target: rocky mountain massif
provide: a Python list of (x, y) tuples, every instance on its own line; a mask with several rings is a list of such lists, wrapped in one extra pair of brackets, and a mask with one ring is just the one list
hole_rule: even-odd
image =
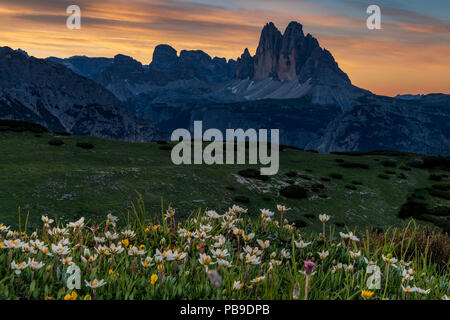
[[(262, 30), (258, 47), (253, 57), (247, 48), (236, 61), (213, 57), (200, 50), (178, 52), (168, 45), (159, 45), (155, 48), (151, 64), (144, 65), (131, 57), (119, 54), (112, 58), (91, 58), (78, 56), (66, 59), (50, 58), (45, 61), (32, 58), (27, 59), (47, 68), (19, 80), (25, 83), (34, 81), (32, 86), (9, 86), (7, 95), (3, 94), (0, 112), (11, 118), (23, 119), (25, 114), (40, 120), (36, 114), (47, 112), (54, 123), (69, 118), (68, 123), (76, 123), (75, 127), (65, 122), (60, 126), (75, 133), (88, 132), (99, 136), (98, 129), (80, 130), (82, 123), (74, 118), (80, 111), (73, 105), (83, 105), (85, 114), (94, 105), (109, 106), (127, 118), (128, 131), (121, 124), (117, 130), (115, 121), (107, 123), (98, 115), (104, 131), (110, 125), (111, 136), (130, 140), (149, 139), (155, 135), (155, 130), (148, 121), (143, 125), (131, 115), (150, 120), (159, 128), (163, 137), (168, 137), (175, 128), (191, 128), (194, 120), (204, 120), (204, 129), (211, 128), (279, 128), (281, 133), (281, 143), (322, 152), (341, 151), (366, 151), (378, 149), (408, 151), (436, 155), (450, 155), (450, 96), (442, 94), (420, 96), (404, 95), (393, 98), (378, 96), (353, 85), (347, 75), (340, 68), (329, 51), (320, 47), (319, 42), (312, 35), (303, 33), (303, 25), (292, 21), (282, 34), (273, 23), (268, 23)], [(11, 97), (24, 95), (18, 106), (13, 107)], [(44, 89), (44, 84), (63, 92), (61, 96)], [(73, 72), (81, 76), (63, 84), (63, 77), (73, 77)], [(31, 102), (34, 108), (32, 113), (20, 106)], [(88, 117), (92, 123), (99, 112), (93, 111)], [(57, 63), (66, 70), (58, 69), (57, 76), (53, 76)], [(149, 137), (144, 135), (149, 125)], [(130, 111), (122, 111), (124, 106)]]
[(30, 57), (22, 51), (15, 51), (7, 47), (1, 47), (0, 52), (0, 118), (6, 119), (25, 120), (41, 124), (52, 130), (69, 132), (78, 135), (89, 135), (131, 141), (148, 141), (157, 136), (158, 131), (151, 121), (139, 119), (131, 112), (109, 91), (95, 82), (77, 74), (60, 64)]

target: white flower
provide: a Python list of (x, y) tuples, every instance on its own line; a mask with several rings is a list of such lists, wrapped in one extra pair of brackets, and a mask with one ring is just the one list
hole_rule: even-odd
[(78, 229), (83, 227), (84, 226), (84, 222), (85, 218), (83, 217), (78, 220), (79, 221), (74, 222), (70, 222), (68, 225), (69, 229), (70, 228)]
[(390, 264), (394, 264), (398, 261), (397, 259), (392, 257), (393, 256), (389, 254), (386, 256), (382, 255), (382, 259), (387, 263)]
[(232, 289), (234, 290), (232, 291), (238, 291), (242, 289), (243, 288), (243, 284), (239, 281), (234, 281)]
[(173, 218), (175, 214), (175, 209), (173, 209), (169, 206), (168, 210), (167, 210), (165, 215), (166, 219)]
[(277, 210), (282, 213), (287, 211), (292, 209), (288, 208), (287, 208), (283, 205), (277, 205)]
[(68, 247), (63, 245), (64, 244), (58, 243), (57, 245), (53, 244), (52, 245), (52, 249), (53, 253), (54, 253), (61, 256), (68, 254), (70, 250)]
[(215, 250), (211, 250), (211, 254), (217, 259), (221, 259), (225, 257), (229, 256), (228, 250), (227, 249), (221, 250), (222, 249), (217, 249)]
[(128, 253), (131, 256), (141, 256), (145, 254), (145, 250), (141, 249), (137, 248), (139, 247), (134, 246), (129, 248)]
[(37, 270), (43, 267), (45, 264), (41, 263), (43, 262), (38, 262), (33, 259), (29, 259), (28, 262), (29, 267), (34, 270)]
[(325, 222), (329, 221), (330, 218), (331, 217), (325, 214), (321, 214), (319, 216), (319, 220), (323, 223), (327, 223)]
[(251, 280), (251, 282), (256, 284), (261, 282), (261, 281), (265, 279), (265, 276), (262, 276), (258, 277), (254, 278), (256, 279)]
[(355, 260), (356, 259), (361, 255), (361, 251), (349, 251), (349, 253), (351, 257), (351, 258)]
[(18, 240), (8, 240), (4, 241), (5, 248), (12, 249), (18, 249), (22, 247), (23, 245), (23, 244), (20, 240), (16, 239)]
[(416, 287), (409, 287), (411, 286), (404, 287), (403, 285), (401, 286), (403, 291), (406, 293), (410, 293), (418, 291), (418, 288)]
[(108, 214), (107, 217), (107, 225), (112, 225), (114, 227), (116, 226), (116, 222), (117, 222), (119, 218), (115, 216), (111, 215), (113, 214)]
[(125, 230), (120, 234), (122, 234), (124, 238), (129, 239), (131, 239), (135, 238), (136, 234), (134, 231), (130, 230)]
[(258, 239), (256, 240), (258, 244), (261, 248), (262, 249), (264, 250), (270, 247), (270, 242), (271, 241), (267, 240), (263, 242), (262, 240)]
[(423, 295), (428, 294), (430, 291), (430, 289), (425, 290), (420, 288), (417, 288), (417, 290), (418, 294)]
[(294, 241), (296, 247), (300, 249), (302, 249), (306, 247), (312, 243), (313, 242), (307, 242), (307, 243), (302, 240), (299, 241), (301, 242), (298, 242)]
[(224, 259), (219, 259), (221, 258), (217, 259), (217, 263), (219, 266), (230, 267), (231, 267), (231, 263), (228, 261)]
[(207, 212), (206, 210), (206, 215), (211, 218), (214, 219), (220, 219), (222, 216), (217, 213), (216, 211), (212, 210), (208, 210)]
[(275, 213), (267, 209), (260, 209), (261, 213), (261, 216), (263, 220), (265, 220), (272, 217), (274, 214)]
[(107, 283), (103, 280), (104, 279), (100, 280), (95, 279), (89, 282), (85, 280), (85, 284), (88, 288), (89, 287), (93, 289), (96, 289), (106, 284)]
[(327, 259), (325, 258), (329, 255), (329, 251), (328, 250), (326, 251), (318, 252), (318, 254), (321, 260)]
[(22, 270), (23, 270), (28, 267), (28, 263), (24, 262), (17, 263), (14, 261), (11, 262), (11, 268), (16, 271), (14, 272), (18, 275), (21, 274)]
[(55, 221), (52, 219), (48, 218), (48, 216), (42, 216), (41, 219), (42, 220), (44, 224), (49, 225), (53, 223)]
[(106, 241), (105, 237), (95, 237), (94, 235), (94, 241), (97, 243), (104, 243)]
[(117, 239), (118, 239), (118, 234), (116, 233), (112, 233), (108, 231), (105, 234), (106, 239), (110, 240), (108, 241), (113, 241)]
[(282, 249), (281, 252), (281, 257), (285, 259), (289, 259), (291, 255), (290, 256), (290, 252), (286, 249)]
[(249, 264), (257, 265), (261, 263), (260, 257), (255, 256), (257, 255), (252, 255), (247, 253), (246, 258), (245, 256), (246, 260), (246, 263)]
[(122, 253), (124, 250), (124, 249), (120, 243), (119, 242), (116, 246), (114, 243), (112, 243), (109, 248), (109, 253), (111, 253), (113, 255)]

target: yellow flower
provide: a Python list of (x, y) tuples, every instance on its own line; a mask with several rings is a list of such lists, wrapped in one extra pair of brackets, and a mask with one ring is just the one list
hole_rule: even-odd
[(153, 232), (156, 232), (158, 230), (159, 226), (160, 225), (153, 225), (152, 230), (153, 228)]
[(127, 239), (125, 239), (121, 241), (124, 246), (127, 247), (129, 246), (129, 240)]
[(161, 265), (158, 265), (158, 271), (162, 272), (164, 269), (164, 268), (163, 264), (159, 264)]
[(155, 285), (156, 281), (158, 280), (158, 276), (155, 274), (154, 273), (151, 277), (151, 284), (154, 285)]
[(145, 249), (145, 245), (141, 244), (139, 247), (140, 252), (141, 251)]
[(46, 300), (54, 300), (54, 298), (50, 296), (46, 296), (45, 299)]
[(83, 299), (84, 300), (92, 300), (92, 299), (91, 295), (87, 294)]
[(3, 248), (4, 246), (4, 242), (0, 242), (0, 248)]
[(71, 294), (67, 294), (64, 298), (64, 300), (76, 300), (78, 296), (79, 295), (75, 292), (77, 291), (72, 291), (72, 293)]
[(146, 234), (147, 233), (151, 230), (147, 227), (146, 229), (145, 229)]
[(361, 294), (361, 298), (362, 296), (363, 298), (368, 300), (369, 299), (371, 298), (374, 293), (373, 291), (366, 290), (362, 290)]

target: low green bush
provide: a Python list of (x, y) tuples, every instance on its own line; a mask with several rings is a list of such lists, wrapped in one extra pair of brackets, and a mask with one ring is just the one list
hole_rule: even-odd
[(288, 198), (300, 199), (304, 199), (308, 197), (308, 194), (307, 190), (303, 187), (296, 185), (291, 185), (286, 187), (285, 187), (280, 190), (280, 194), (285, 197)]
[(64, 145), (64, 141), (60, 139), (54, 138), (48, 141), (48, 143), (49, 145), (54, 146), (60, 146)]

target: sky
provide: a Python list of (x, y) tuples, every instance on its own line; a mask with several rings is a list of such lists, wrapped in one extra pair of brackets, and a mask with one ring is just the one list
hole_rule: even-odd
[[(112, 57), (119, 53), (131, 56), (145, 64), (150, 63), (155, 46), (162, 43), (172, 45), (177, 51), (199, 49), (213, 56), (237, 59), (246, 48), (255, 53), (262, 27), (271, 20), (283, 32), (290, 21), (297, 21), (303, 24), (304, 33), (310, 33), (318, 39), (321, 46), (329, 50), (333, 54), (341, 69), (347, 73), (354, 84), (378, 94), (391, 96), (402, 94), (450, 93), (450, 0), (220, 0), (0, 0), (0, 46), (8, 46), (14, 49), (20, 48), (39, 59), (50, 56), (65, 57), (77, 55)], [(381, 30), (370, 30), (366, 28), (367, 6), (377, 4), (381, 9)], [(67, 14), (66, 7), (75, 4), (81, 8), (81, 30), (71, 30), (66, 27)]]

